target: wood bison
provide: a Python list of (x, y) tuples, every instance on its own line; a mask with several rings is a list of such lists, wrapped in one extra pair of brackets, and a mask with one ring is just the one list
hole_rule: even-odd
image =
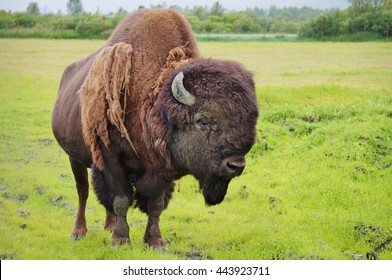
[(129, 14), (114, 31), (104, 47), (96, 52), (71, 64), (63, 73), (52, 118), (53, 132), (59, 144), (69, 156), (79, 198), (79, 208), (71, 238), (76, 241), (87, 233), (85, 214), (86, 202), (89, 192), (87, 168), (92, 168), (92, 182), (99, 201), (105, 206), (107, 212), (105, 227), (113, 233), (113, 244), (123, 244), (129, 242), (129, 228), (127, 222), (127, 211), (132, 204), (149, 216), (143, 241), (158, 249), (166, 245), (158, 227), (160, 216), (171, 198), (174, 187), (174, 181), (187, 174), (192, 174), (199, 182), (207, 205), (219, 204), (224, 199), (230, 179), (241, 174), (245, 166), (245, 155), (255, 142), (255, 128), (258, 112), (254, 84), (251, 73), (235, 62), (201, 58), (191, 28), (184, 18), (173, 9), (158, 10), (142, 10)]

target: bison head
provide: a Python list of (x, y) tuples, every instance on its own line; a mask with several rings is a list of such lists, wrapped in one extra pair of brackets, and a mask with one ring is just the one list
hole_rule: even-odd
[(251, 73), (235, 62), (210, 59), (200, 59), (185, 65), (175, 70), (164, 83), (162, 90), (158, 97), (159, 109), (168, 129), (168, 147), (172, 155), (174, 164), (180, 175), (192, 174), (199, 182), (207, 205), (219, 204), (224, 199), (230, 180), (241, 174), (245, 166), (245, 156), (254, 143), (256, 134), (255, 129), (258, 111), (254, 85)]

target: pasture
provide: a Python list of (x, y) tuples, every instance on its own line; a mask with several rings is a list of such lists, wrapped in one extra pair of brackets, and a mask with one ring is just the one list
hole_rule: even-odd
[(77, 209), (77, 194), (67, 156), (56, 143), (51, 131), (51, 114), (62, 72), (68, 64), (96, 50), (103, 45), (104, 41), (13, 39), (0, 39), (0, 259), (329, 259), (392, 259), (392, 43), (344, 43), (244, 42), (220, 43), (203, 42), (198, 45), (203, 56), (237, 60), (254, 72), (260, 109), (257, 142), (247, 157), (248, 164), (242, 176), (232, 181), (224, 202), (218, 206), (206, 207), (196, 181), (191, 176), (182, 179), (167, 210), (161, 215), (161, 231), (168, 244), (169, 252), (156, 251), (148, 248), (142, 242), (147, 217), (136, 209), (129, 209), (128, 220), (130, 225), (131, 245), (111, 248), (111, 235), (103, 229), (105, 214), (104, 208), (97, 201), (91, 187), (87, 211), (88, 235), (82, 240), (74, 243), (69, 239)]

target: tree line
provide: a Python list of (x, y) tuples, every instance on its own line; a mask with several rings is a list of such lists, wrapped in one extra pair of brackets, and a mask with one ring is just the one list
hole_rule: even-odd
[(392, 0), (349, 0), (351, 7), (342, 11), (338, 10), (323, 14), (318, 17), (307, 22), (301, 27), (300, 34), (305, 37), (313, 38), (317, 39), (346, 37), (350, 37), (354, 39), (353, 35), (361, 38), (368, 37), (369, 39), (384, 38), (388, 38), (392, 36)]
[[(334, 9), (324, 10), (307, 7), (287, 7), (279, 8), (272, 6), (267, 9), (257, 8), (248, 8), (242, 11), (230, 11), (224, 8), (219, 2), (215, 2), (211, 7), (203, 6), (186, 7), (170, 6), (184, 14), (192, 26), (195, 33), (200, 34), (297, 34), (301, 37), (317, 39), (322, 39), (345, 36), (352, 34), (370, 34), (374, 37), (391, 37), (392, 9), (392, 0), (350, 0), (352, 5), (348, 9), (342, 10)], [(120, 7), (115, 13), (103, 15), (98, 11), (93, 14), (84, 12), (82, 0), (69, 0), (66, 6), (68, 14), (63, 14), (61, 10), (56, 13), (41, 13), (37, 2), (31, 2), (24, 12), (13, 13), (5, 11), (0, 11), (0, 37), (38, 37), (61, 38), (107, 38), (118, 23), (129, 12)], [(168, 7), (165, 3), (158, 5), (152, 5), (148, 8), (160, 8)], [(147, 7), (139, 6), (139, 10)]]

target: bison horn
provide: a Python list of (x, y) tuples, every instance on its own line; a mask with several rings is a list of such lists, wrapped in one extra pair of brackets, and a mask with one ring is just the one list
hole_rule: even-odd
[(195, 98), (190, 92), (186, 90), (183, 84), (183, 80), (184, 76), (183, 72), (181, 70), (175, 77), (171, 85), (172, 93), (175, 99), (181, 103), (187, 106), (192, 106), (195, 102)]

